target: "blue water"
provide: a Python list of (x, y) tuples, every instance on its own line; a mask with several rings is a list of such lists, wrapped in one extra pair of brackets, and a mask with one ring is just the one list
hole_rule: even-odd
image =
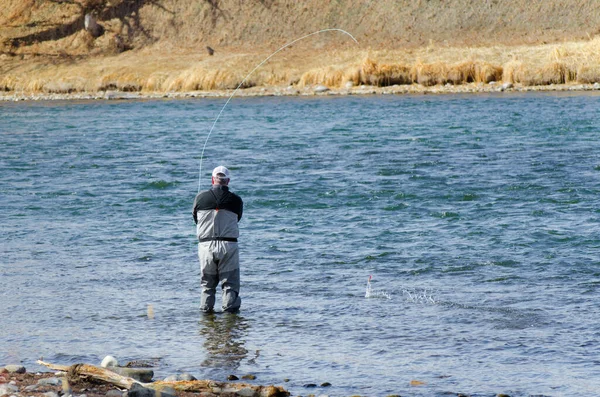
[[(198, 186), (200, 155), (209, 129), (225, 100), (0, 103), (0, 364), (22, 363), (31, 371), (46, 369), (36, 364), (37, 359), (65, 365), (81, 362), (97, 364), (109, 353), (123, 362), (141, 359), (154, 361), (156, 378), (187, 371), (198, 378), (224, 380), (229, 375), (256, 374), (255, 384), (281, 384), (294, 395), (434, 396), (463, 393), (475, 396), (508, 395), (600, 396), (600, 95), (585, 93), (297, 98), (233, 98), (207, 142), (200, 187), (209, 188), (211, 168), (222, 163), (232, 170), (231, 188), (244, 198), (245, 212), (241, 223), (242, 311), (237, 315), (202, 316), (199, 312), (199, 273), (191, 208)], [(364, 298), (369, 274), (376, 298)]]

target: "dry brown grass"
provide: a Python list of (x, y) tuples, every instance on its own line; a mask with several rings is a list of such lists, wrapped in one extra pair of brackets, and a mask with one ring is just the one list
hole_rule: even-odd
[(595, 65), (583, 65), (579, 67), (576, 74), (577, 76), (577, 82), (581, 83), (590, 84), (600, 82), (600, 64)]
[[(471, 83), (509, 82), (526, 86), (539, 85), (600, 82), (600, 39), (596, 38), (588, 41), (546, 45), (508, 47), (504, 46), (467, 48), (429, 46), (415, 49), (375, 51), (359, 49), (316, 51), (312, 48), (298, 47), (276, 56), (250, 76), (241, 87), (294, 85), (305, 87), (321, 84), (331, 87), (342, 87), (346, 84), (380, 86), (420, 84), (427, 87), (446, 84), (460, 85)], [(90, 92), (111, 90), (152, 92), (230, 90), (236, 88), (250, 71), (270, 54), (267, 49), (248, 53), (243, 50), (216, 53), (215, 57), (179, 49), (167, 49), (157, 46), (111, 56), (75, 58), (67, 56), (41, 57), (4, 57), (0, 67), (0, 91), (46, 92), (51, 93)]]

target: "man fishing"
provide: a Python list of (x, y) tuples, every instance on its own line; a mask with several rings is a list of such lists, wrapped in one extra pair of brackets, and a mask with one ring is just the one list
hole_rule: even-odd
[(243, 209), (243, 201), (239, 196), (229, 190), (230, 174), (229, 170), (223, 166), (217, 166), (212, 173), (212, 189), (200, 192), (195, 198), (193, 209), (193, 217), (196, 224), (196, 233), (199, 241), (198, 248), (198, 253), (201, 269), (201, 283), (202, 289), (200, 311), (207, 313), (213, 312), (215, 301), (216, 286), (221, 282), (222, 294), (222, 310), (228, 312), (234, 312), (240, 309), (241, 300), (239, 296), (240, 284), (239, 250), (237, 240), (239, 236), (238, 223), (242, 217)]

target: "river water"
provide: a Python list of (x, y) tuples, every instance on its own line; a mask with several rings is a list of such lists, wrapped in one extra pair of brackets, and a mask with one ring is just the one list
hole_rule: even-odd
[[(209, 188), (211, 168), (222, 163), (232, 170), (231, 188), (244, 199), (245, 211), (241, 223), (242, 309), (238, 315), (220, 314), (205, 317), (199, 313), (199, 270), (191, 208), (198, 189), (200, 155), (209, 130), (225, 99), (18, 103), (0, 103), (0, 364), (22, 363), (31, 371), (46, 369), (35, 364), (37, 359), (65, 365), (81, 362), (96, 364), (111, 353), (121, 361), (149, 360), (155, 363), (155, 378), (185, 372), (200, 378), (223, 380), (229, 375), (256, 374), (255, 384), (281, 384), (294, 395), (434, 396), (463, 393), (475, 396), (508, 395), (589, 396), (600, 395), (600, 95), (588, 93), (485, 94), (487, 95), (234, 98), (224, 111), (208, 141), (202, 162), (201, 189)], [(368, 276), (372, 276), (372, 295), (365, 299)]]

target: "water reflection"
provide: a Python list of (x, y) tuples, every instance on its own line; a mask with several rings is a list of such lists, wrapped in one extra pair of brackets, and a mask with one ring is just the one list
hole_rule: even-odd
[(199, 332), (205, 339), (204, 346), (207, 353), (206, 359), (201, 364), (202, 367), (220, 368), (237, 369), (242, 361), (247, 355), (248, 351), (244, 346), (248, 328), (249, 328), (248, 321), (237, 313), (210, 313), (212, 314), (203, 314), (199, 322), (200, 327)]

